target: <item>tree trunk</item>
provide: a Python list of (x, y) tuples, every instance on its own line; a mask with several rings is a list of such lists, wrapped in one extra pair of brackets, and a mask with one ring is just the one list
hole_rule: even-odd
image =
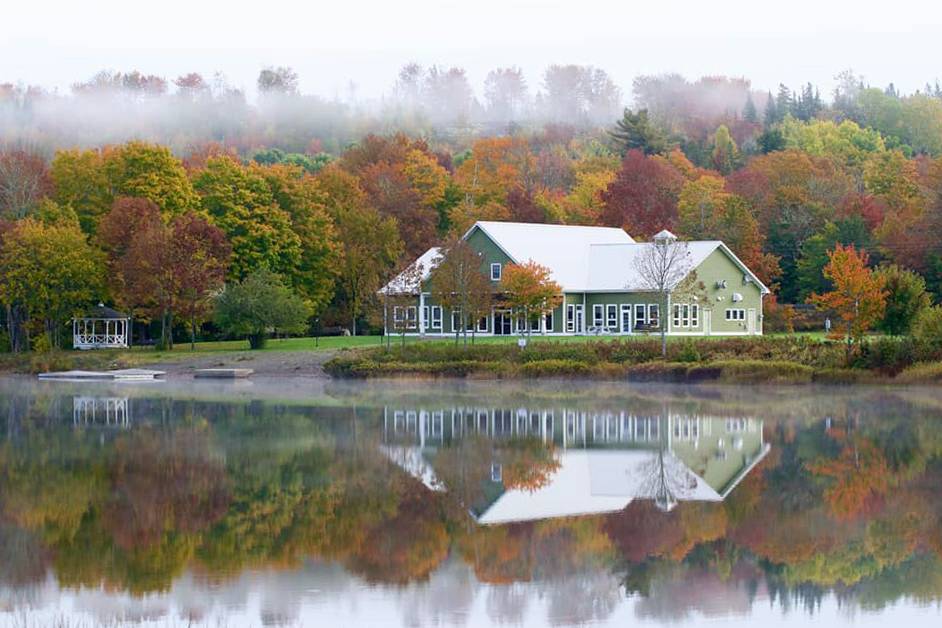
[(191, 329), (191, 351), (195, 351), (196, 324), (195, 318), (193, 318), (190, 325)]

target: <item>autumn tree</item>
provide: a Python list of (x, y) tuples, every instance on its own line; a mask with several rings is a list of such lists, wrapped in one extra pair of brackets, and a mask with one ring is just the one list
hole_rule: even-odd
[(233, 250), (233, 262), (230, 268), (230, 278), (243, 278), (256, 269), (265, 267), (286, 277), (292, 277), (299, 267), (302, 252), (300, 238), (293, 228), (291, 217), (277, 202), (271, 186), (261, 172), (244, 166), (231, 157), (221, 156), (209, 159), (205, 168), (195, 176), (194, 185), (202, 200), (202, 204), (216, 225), (225, 232)]
[(639, 150), (632, 150), (627, 153), (615, 178), (601, 195), (604, 206), (600, 218), (604, 225), (623, 228), (635, 237), (649, 237), (662, 228), (673, 228), (677, 218), (677, 200), (683, 184), (683, 178), (677, 170), (661, 157), (649, 157)]
[(224, 285), (231, 252), (231, 248), (222, 230), (211, 224), (203, 216), (190, 212), (172, 220), (170, 227), (171, 244), (170, 249), (177, 303), (176, 308), (180, 317), (189, 323), (191, 341), (191, 349), (195, 350), (197, 327), (210, 316), (212, 309), (212, 298)]
[(503, 271), (499, 286), (503, 302), (512, 309), (522, 313), (527, 323), (527, 335), (529, 336), (533, 326), (562, 303), (562, 288), (552, 277), (550, 269), (530, 260), (522, 264), (508, 264)]
[(351, 326), (351, 333), (356, 334), (358, 319), (365, 314), (376, 293), (382, 286), (402, 254), (402, 244), (396, 219), (383, 216), (374, 208), (369, 205), (367, 197), (355, 176), (337, 167), (327, 167), (318, 176), (318, 182), (327, 195), (326, 199), (328, 211), (334, 222), (342, 255), (338, 266), (337, 281), (339, 304)]
[(492, 297), (492, 287), (490, 281), (483, 271), (481, 258), (463, 239), (456, 239), (442, 248), (430, 276), (431, 293), (434, 300), (451, 313), (453, 322), (459, 322), (454, 329), (456, 345), (462, 332), (467, 343), (467, 330), (477, 319), (489, 310)]
[(108, 251), (112, 275), (117, 281), (118, 300), (146, 319), (158, 319), (161, 323), (161, 347), (173, 348), (173, 319), (178, 313), (188, 322), (191, 334), (191, 345), (195, 342), (196, 326), (209, 312), (211, 295), (222, 287), (231, 250), (223, 232), (195, 213), (189, 212), (173, 220), (170, 225), (164, 223), (158, 207), (147, 199), (119, 198), (100, 224), (99, 237)]
[(251, 349), (262, 349), (265, 345), (269, 334), (274, 332), (289, 333), (298, 333), (305, 330), (310, 312), (308, 305), (287, 286), (278, 275), (263, 268), (250, 273), (243, 281), (229, 283), (216, 299), (214, 319), (217, 325), (227, 333), (238, 336), (248, 337)]
[(21, 148), (11, 149), (0, 149), (0, 218), (11, 220), (21, 219), (29, 215), (35, 210), (42, 198), (52, 192), (52, 182), (44, 157), (37, 152)]
[[(77, 224), (69, 222), (50, 224), (31, 218), (24, 218), (4, 233), (0, 243), (0, 302), (5, 306), (9, 323), (13, 309), (21, 310), (15, 319), (25, 323), (26, 331), (45, 335), (49, 347), (61, 347), (61, 331), (65, 322), (97, 299), (104, 297), (104, 259), (100, 252), (91, 246)], [(29, 335), (20, 342), (17, 333), (12, 333), (13, 349), (29, 349)]]
[(823, 294), (812, 294), (808, 300), (822, 310), (836, 312), (840, 321), (832, 333), (834, 338), (843, 338), (847, 344), (848, 360), (853, 343), (859, 343), (867, 331), (878, 322), (883, 314), (887, 295), (884, 289), (884, 279), (867, 267), (868, 257), (865, 252), (858, 252), (852, 245), (847, 247), (838, 244), (829, 254), (829, 261), (823, 270), (824, 276), (832, 282), (833, 289)]

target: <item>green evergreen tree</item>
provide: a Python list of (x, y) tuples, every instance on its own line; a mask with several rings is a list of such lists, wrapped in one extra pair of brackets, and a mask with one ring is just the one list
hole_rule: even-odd
[(616, 122), (616, 128), (608, 133), (622, 155), (633, 149), (641, 150), (647, 155), (659, 154), (666, 152), (669, 146), (663, 131), (650, 121), (646, 108), (635, 113), (626, 108), (622, 119)]
[(763, 122), (766, 129), (768, 129), (779, 121), (778, 111), (777, 109), (776, 102), (771, 92), (768, 92)]
[(743, 119), (753, 124), (758, 123), (758, 113), (750, 93), (743, 108)]

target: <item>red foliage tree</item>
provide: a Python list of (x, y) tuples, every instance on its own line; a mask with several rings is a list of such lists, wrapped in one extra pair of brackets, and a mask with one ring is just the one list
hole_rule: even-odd
[(601, 195), (604, 206), (600, 218), (604, 225), (623, 228), (633, 236), (645, 238), (651, 236), (661, 230), (674, 228), (677, 220), (677, 203), (684, 180), (682, 175), (663, 158), (645, 156), (641, 150), (633, 150), (628, 152), (615, 179)]

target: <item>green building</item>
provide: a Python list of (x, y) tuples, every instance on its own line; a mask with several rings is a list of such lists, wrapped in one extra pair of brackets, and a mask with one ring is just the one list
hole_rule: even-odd
[[(740, 259), (721, 241), (678, 242), (671, 232), (661, 231), (652, 242), (636, 243), (624, 230), (616, 228), (479, 221), (462, 237), (481, 257), (481, 270), (491, 279), (496, 296), (491, 313), (472, 324), (477, 335), (513, 335), (526, 333), (546, 335), (623, 335), (658, 333), (663, 323), (669, 336), (762, 335), (763, 297), (770, 291)], [(380, 291), (398, 294), (395, 305), (388, 306), (385, 316), (387, 331), (431, 336), (455, 334), (460, 323), (459, 316), (436, 303), (431, 296), (430, 275), (441, 257), (438, 248), (430, 249), (413, 263), (422, 279), (410, 282), (401, 274)], [(562, 287), (561, 304), (539, 321), (530, 320), (500, 304), (500, 280), (507, 265), (532, 261), (549, 268), (553, 280)], [(644, 274), (642, 261), (658, 246), (683, 247), (682, 271), (668, 287), (668, 297), (651, 288), (651, 277)], [(665, 305), (667, 316), (661, 316)]]

